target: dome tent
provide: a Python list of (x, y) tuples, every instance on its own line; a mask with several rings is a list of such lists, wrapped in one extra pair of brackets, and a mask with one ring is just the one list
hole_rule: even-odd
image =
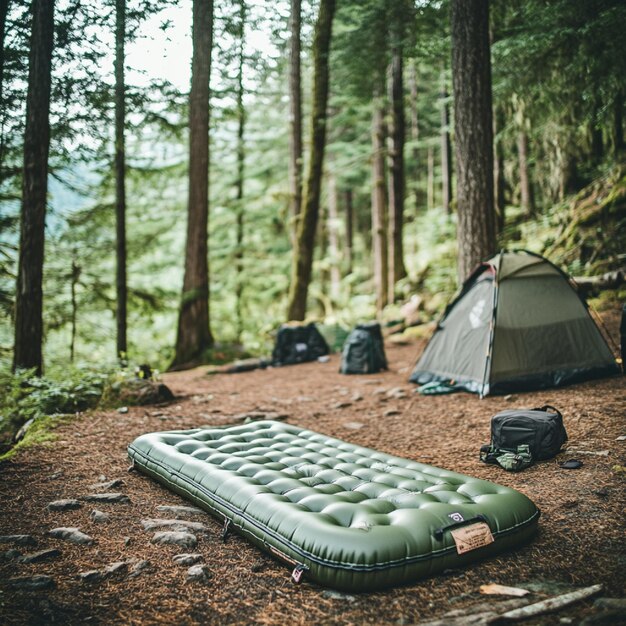
[(480, 264), (465, 282), (459, 293), (450, 303), (410, 377), (410, 381), (419, 384), (437, 381), (451, 382), (458, 388), (484, 395), (546, 388), (618, 374), (621, 370), (598, 328), (589, 313), (586, 303), (578, 294), (564, 273), (545, 258), (527, 251), (502, 251), (487, 262)]

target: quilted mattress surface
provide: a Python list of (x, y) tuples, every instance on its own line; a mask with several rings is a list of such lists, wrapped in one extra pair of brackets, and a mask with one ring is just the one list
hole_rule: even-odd
[(294, 567), (294, 579), (304, 578), (339, 590), (362, 591), (406, 583), (495, 554), (527, 540), (535, 531), (540, 512), (529, 498), (510, 488), (369, 449), (283, 423), (266, 421), (237, 426), (153, 433), (140, 436), (127, 449), (136, 468), (220, 518), (253, 543)]

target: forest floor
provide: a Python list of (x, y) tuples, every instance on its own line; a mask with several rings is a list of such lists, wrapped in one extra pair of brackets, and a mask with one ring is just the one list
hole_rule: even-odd
[[(479, 587), (490, 582), (530, 589), (527, 604), (584, 586), (603, 584), (602, 597), (620, 599), (609, 613), (591, 599), (524, 623), (533, 624), (624, 623), (626, 552), (624, 536), (626, 441), (617, 439), (626, 434), (626, 377), (589, 382), (561, 389), (482, 399), (467, 393), (422, 398), (406, 380), (425, 342), (409, 345), (387, 345), (390, 371), (368, 376), (345, 376), (338, 373), (339, 354), (325, 362), (234, 374), (207, 374), (207, 367), (163, 376), (178, 399), (164, 406), (88, 412), (56, 428), (56, 440), (25, 449), (0, 466), (0, 535), (27, 534), (36, 540), (36, 546), (0, 545), (0, 624), (188, 624), (205, 623), (228, 624), (413, 624), (441, 618), (445, 624), (456, 624), (450, 612), (502, 611), (510, 600), (479, 594)], [(513, 487), (530, 497), (542, 511), (538, 536), (527, 545), (489, 560), (406, 586), (374, 593), (342, 594), (305, 582), (291, 583), (290, 570), (235, 535), (221, 541), (222, 523), (205, 514), (207, 528), (195, 549), (212, 574), (206, 583), (186, 582), (187, 568), (173, 562), (173, 555), (191, 550), (151, 544), (152, 533), (143, 530), (141, 519), (169, 516), (158, 511), (159, 505), (185, 505), (184, 500), (138, 472), (128, 472), (127, 445), (141, 433), (231, 423), (246, 413), (281, 414), (290, 423), (358, 444)], [(542, 406), (547, 403), (561, 409), (569, 436), (569, 451), (517, 474), (478, 462), (478, 448), (489, 440), (490, 416), (505, 408)], [(109, 490), (124, 493), (130, 502), (104, 503), (81, 502), (80, 508), (64, 511), (48, 510), (48, 502), (79, 498), (98, 489), (94, 484), (117, 479), (123, 481)], [(76, 526), (95, 539), (92, 545), (77, 545), (48, 536), (49, 529)], [(38, 589), (16, 589), (14, 580), (35, 575), (51, 576), (55, 586)], [(24, 563), (12, 549), (24, 553), (56, 548), (39, 562)], [(102, 569), (116, 562), (125, 562), (114, 574), (81, 578), (80, 573)], [(585, 463), (579, 470), (562, 470), (557, 462), (576, 457)], [(95, 508), (110, 516), (100, 524), (89, 517)], [(616, 319), (607, 320), (616, 331)]]

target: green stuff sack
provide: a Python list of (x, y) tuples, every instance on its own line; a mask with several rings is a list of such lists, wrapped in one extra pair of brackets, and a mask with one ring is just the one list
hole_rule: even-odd
[(365, 374), (374, 373), (387, 369), (387, 363), (381, 329), (378, 323), (359, 324), (351, 332), (343, 346), (340, 372), (344, 374)]

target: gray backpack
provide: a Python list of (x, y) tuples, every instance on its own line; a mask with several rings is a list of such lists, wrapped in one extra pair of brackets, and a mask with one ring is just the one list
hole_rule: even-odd
[(359, 324), (350, 333), (343, 346), (340, 372), (344, 374), (366, 374), (378, 372), (387, 368), (387, 364), (381, 330), (379, 323)]
[(491, 422), (491, 441), (489, 445), (481, 448), (481, 461), (498, 464), (510, 471), (518, 471), (527, 467), (535, 461), (545, 460), (553, 457), (560, 452), (561, 448), (568, 438), (561, 413), (555, 408), (549, 405), (538, 408), (530, 409), (505, 410), (493, 416)]

